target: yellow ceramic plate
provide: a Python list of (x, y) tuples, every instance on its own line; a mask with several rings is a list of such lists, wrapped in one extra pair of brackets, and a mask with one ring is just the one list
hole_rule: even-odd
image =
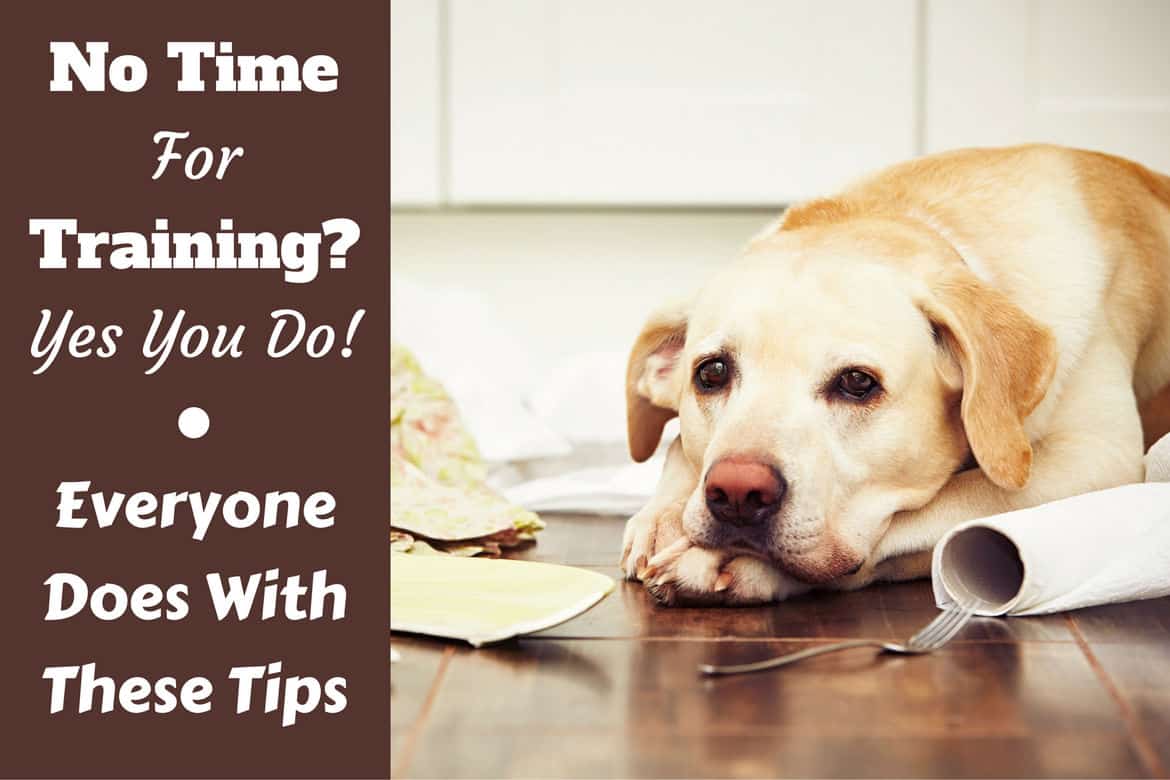
[(392, 552), (391, 567), (391, 630), (465, 640), (476, 646), (542, 630), (561, 623), (589, 609), (613, 589), (614, 581), (607, 576), (587, 570), (551, 564), (501, 559), (464, 558), (449, 556), (418, 556)]

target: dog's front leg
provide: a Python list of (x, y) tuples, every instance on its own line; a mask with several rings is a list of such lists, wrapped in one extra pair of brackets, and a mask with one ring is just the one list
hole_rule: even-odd
[(683, 537), (682, 514), (687, 501), (697, 486), (697, 472), (683, 453), (681, 439), (677, 439), (669, 446), (663, 471), (654, 495), (645, 507), (628, 520), (625, 528), (620, 566), (627, 579), (640, 581), (649, 561), (657, 552), (665, 549)]
[(730, 551), (696, 546), (685, 536), (657, 553), (644, 572), (646, 587), (659, 603), (668, 606), (722, 605), (735, 606), (762, 604), (779, 601), (808, 591), (811, 587), (787, 575), (771, 562)]

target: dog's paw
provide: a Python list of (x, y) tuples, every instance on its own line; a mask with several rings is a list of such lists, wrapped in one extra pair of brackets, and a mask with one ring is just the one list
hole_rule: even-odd
[(681, 517), (685, 502), (680, 501), (665, 505), (653, 501), (627, 521), (623, 537), (623, 550), (619, 566), (628, 580), (643, 580), (642, 574), (657, 551), (665, 549), (682, 537)]
[(657, 601), (664, 606), (707, 605), (730, 605), (737, 606), (775, 602), (806, 591), (808, 586), (789, 577), (772, 564), (754, 557), (694, 546), (684, 537), (651, 558), (641, 577), (647, 588)]

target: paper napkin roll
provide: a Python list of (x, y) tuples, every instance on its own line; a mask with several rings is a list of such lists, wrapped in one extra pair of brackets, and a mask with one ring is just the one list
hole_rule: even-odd
[(967, 522), (951, 530), (935, 547), (932, 562), (932, 580), (936, 603), (941, 607), (956, 601), (973, 605), (977, 614), (988, 616), (1042, 614), (1095, 605), (1151, 598), (1170, 594), (1170, 482), (1147, 482), (1081, 495), (1030, 508)]

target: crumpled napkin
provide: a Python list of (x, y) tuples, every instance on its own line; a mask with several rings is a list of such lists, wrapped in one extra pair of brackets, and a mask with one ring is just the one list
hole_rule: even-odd
[(664, 454), (659, 454), (642, 463), (629, 463), (572, 470), (559, 474), (508, 485), (502, 491), (506, 497), (517, 503), (541, 512), (573, 512), (612, 515), (634, 515), (652, 498), (654, 488), (661, 474), (665, 460)]
[(664, 464), (666, 452), (679, 433), (678, 419), (668, 421), (662, 435), (662, 442), (654, 456), (642, 463), (631, 463), (623, 440), (612, 451), (609, 446), (601, 446), (596, 452), (601, 458), (587, 457), (588, 445), (579, 446), (573, 457), (556, 460), (557, 469), (535, 476), (514, 473), (537, 471), (531, 468), (495, 473), (491, 480), (508, 499), (540, 512), (558, 512), (633, 515), (654, 497)]
[(1170, 435), (1157, 442), (1147, 455), (1147, 482), (1084, 494), (1038, 506), (963, 523), (944, 536), (935, 547), (932, 562), (932, 581), (936, 602), (940, 608), (957, 601), (974, 607), (977, 614), (989, 616), (1043, 614), (1090, 606), (1170, 595)]
[(457, 409), (440, 384), (425, 375), (414, 356), (401, 345), (391, 344), (391, 546), (394, 551), (418, 553), (447, 552), (463, 555), (499, 554), (500, 548), (531, 540), (544, 525), (536, 514), (506, 501), (485, 484), (486, 472), (473, 439), (462, 427)]

